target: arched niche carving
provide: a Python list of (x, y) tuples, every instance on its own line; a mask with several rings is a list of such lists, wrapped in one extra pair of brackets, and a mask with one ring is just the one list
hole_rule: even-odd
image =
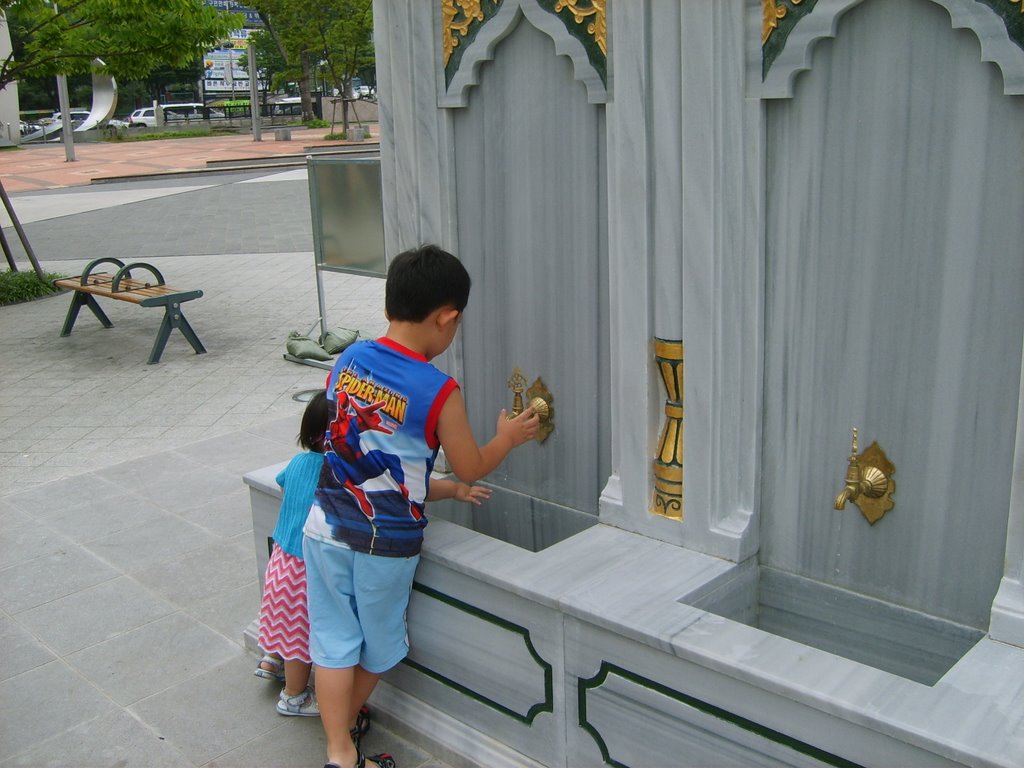
[[(794, 80), (801, 71), (810, 69), (813, 48), (820, 39), (835, 36), (839, 16), (865, 0), (759, 0), (758, 7), (763, 67), (760, 94), (763, 98), (788, 98), (792, 96)], [(1000, 8), (1008, 14), (1021, 12), (1021, 0), (929, 0), (945, 9), (950, 15), (953, 29), (969, 29), (975, 34), (981, 45), (981, 60), (995, 64), (1001, 70), (1005, 95), (1024, 95), (1024, 18), (1012, 29), (996, 9)], [(764, 42), (777, 34), (785, 34), (783, 47), (769, 60), (764, 57), (766, 48)], [(772, 27), (773, 15), (780, 26)], [(784, 29), (788, 15), (791, 27)]]
[[(455, 71), (446, 73), (444, 61), (438, 61), (438, 80), (440, 92), (438, 102), (439, 107), (463, 107), (467, 105), (469, 88), (479, 84), (479, 69), (483, 62), (493, 60), (498, 43), (513, 31), (522, 18), (552, 39), (556, 54), (567, 56), (572, 62), (574, 77), (585, 85), (589, 104), (606, 103), (608, 99), (610, 75), (607, 70), (609, 58), (602, 52), (604, 71), (596, 67), (583, 43), (567, 29), (566, 23), (553, 9), (560, 4), (552, 0), (504, 0), (495, 13), (476, 25), (472, 39), (458, 43), (464, 46)], [(591, 0), (584, 10), (596, 7), (602, 8), (601, 22), (605, 24), (604, 3)]]

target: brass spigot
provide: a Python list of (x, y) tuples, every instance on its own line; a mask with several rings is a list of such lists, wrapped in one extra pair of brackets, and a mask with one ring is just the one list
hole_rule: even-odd
[(858, 429), (853, 427), (851, 450), (845, 480), (845, 487), (837, 496), (834, 503), (835, 509), (840, 510), (844, 509), (847, 501), (856, 501), (862, 497), (873, 498), (880, 498), (885, 492), (888, 486), (888, 479), (883, 472), (876, 467), (870, 466), (861, 469), (858, 454)]
[(873, 443), (863, 454), (858, 455), (858, 430), (854, 427), (852, 431), (851, 451), (848, 461), (844, 489), (835, 497), (834, 506), (835, 510), (844, 510), (847, 502), (852, 502), (858, 505), (869, 522), (873, 524), (893, 506), (890, 496), (896, 487), (891, 477), (895, 469), (877, 443)]
[(553, 406), (554, 398), (539, 376), (529, 388), (525, 389), (527, 379), (517, 366), (507, 380), (507, 386), (513, 391), (513, 402), (511, 411), (506, 418), (513, 419), (524, 411), (524, 391), (529, 400), (529, 405), (540, 419), (540, 426), (536, 440), (540, 443), (544, 442), (554, 429), (554, 410)]

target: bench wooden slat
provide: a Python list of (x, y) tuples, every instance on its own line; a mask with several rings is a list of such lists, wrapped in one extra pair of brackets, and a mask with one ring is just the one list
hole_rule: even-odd
[(62, 288), (76, 291), (89, 293), (138, 304), (144, 299), (154, 297), (162, 297), (180, 294), (183, 295), (196, 293), (191, 291), (180, 291), (167, 285), (148, 285), (143, 281), (127, 278), (121, 280), (121, 288), (117, 291), (112, 291), (110, 287), (114, 276), (107, 273), (97, 273), (89, 276), (87, 284), (83, 285), (79, 278), (64, 278), (55, 280), (54, 284)]

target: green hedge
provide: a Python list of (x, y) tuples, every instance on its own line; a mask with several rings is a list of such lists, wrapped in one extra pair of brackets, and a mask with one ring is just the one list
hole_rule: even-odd
[(0, 306), (20, 303), (60, 292), (52, 287), (52, 280), (66, 276), (58, 273), (44, 273), (46, 277), (46, 282), (41, 282), (34, 271), (30, 269), (25, 271), (10, 271), (0, 272)]

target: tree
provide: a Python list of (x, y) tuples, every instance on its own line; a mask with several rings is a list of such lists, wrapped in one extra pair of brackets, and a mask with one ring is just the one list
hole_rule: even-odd
[(1, 22), (9, 25), (13, 51), (0, 65), (0, 89), (22, 78), (89, 73), (96, 58), (103, 60), (106, 73), (121, 81), (143, 79), (160, 65), (178, 68), (192, 66), (197, 59), (244, 23), (242, 15), (225, 13), (196, 0), (0, 0)]
[[(191, 65), (208, 49), (245, 23), (242, 15), (225, 13), (206, 5), (200, 0), (0, 0), (0, 22), (8, 25), (13, 51), (0, 64), (0, 91), (13, 82), (27, 78), (90, 73), (96, 59), (102, 59), (105, 72), (117, 79), (133, 80), (145, 77), (158, 66), (184, 67)], [(15, 224), (39, 281), (45, 281), (44, 274), (13, 213), (6, 192), (0, 183), (0, 195)], [(8, 255), (13, 270), (17, 267)]]
[(251, 77), (256, 76), (263, 91), (281, 89), (285, 82), (295, 79), (289, 69), (286, 61), (268, 31), (264, 29), (250, 31), (248, 41), (254, 45), (257, 60), (255, 69), (249, 64), (248, 51), (241, 56), (238, 63), (239, 67), (249, 73)]
[[(307, 0), (251, 0), (251, 5), (257, 9), (291, 69), (301, 73), (298, 77), (306, 120), (312, 115), (308, 83), (314, 70), (321, 67), (334, 87), (350, 98), (352, 77), (373, 60), (372, 33), (373, 29), (372, 0), (320, 0), (314, 3)], [(347, 129), (347, 103), (343, 115)]]

